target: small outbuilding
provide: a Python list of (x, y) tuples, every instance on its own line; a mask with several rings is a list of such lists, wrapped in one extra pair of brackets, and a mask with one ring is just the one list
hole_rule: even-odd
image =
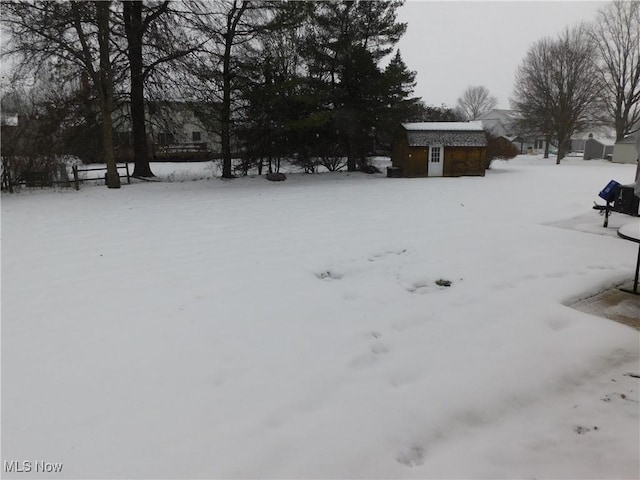
[(636, 163), (638, 156), (638, 152), (636, 148), (637, 139), (635, 135), (639, 135), (639, 132), (634, 135), (630, 135), (616, 142), (614, 146), (612, 162), (617, 163)]
[(589, 134), (588, 138), (585, 142), (583, 156), (584, 160), (599, 159), (611, 159), (614, 148), (614, 143), (606, 139), (598, 139), (594, 138), (593, 134)]
[(402, 177), (432, 177), (445, 176), (449, 177), (464, 176), (484, 176), (486, 168), (486, 136), (481, 122), (440, 122), (402, 123), (394, 140), (391, 159), (393, 167)]

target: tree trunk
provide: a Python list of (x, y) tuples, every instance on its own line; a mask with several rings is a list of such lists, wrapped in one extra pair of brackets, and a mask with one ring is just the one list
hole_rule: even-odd
[(100, 56), (99, 89), (102, 120), (103, 149), (107, 171), (107, 188), (120, 188), (120, 180), (116, 165), (114, 154), (113, 141), (112, 111), (113, 109), (113, 76), (110, 58), (110, 33), (109, 26), (110, 2), (103, 2), (99, 1), (95, 3), (96, 7), (98, 30), (99, 51)]
[(225, 54), (223, 60), (223, 98), (221, 108), (221, 141), (223, 165), (222, 178), (234, 178), (232, 171), (231, 144), (231, 120), (230, 116), (231, 108), (231, 74), (230, 70), (231, 40), (228, 33), (227, 38), (227, 43), (225, 47)]
[(238, 1), (234, 0), (231, 9), (227, 15), (227, 20), (226, 31), (224, 36), (225, 42), (225, 49), (223, 59), (223, 98), (221, 108), (221, 142), (223, 165), (222, 178), (235, 178), (232, 172), (231, 141), (231, 109), (232, 77), (233, 75), (231, 63), (232, 48), (234, 44), (237, 27), (244, 13), (249, 6), (249, 1), (245, 0), (238, 7)]
[(348, 141), (347, 154), (348, 152), (347, 159), (347, 170), (350, 172), (357, 171), (357, 156), (355, 151), (353, 139), (349, 139)]
[(549, 135), (545, 135), (545, 141), (544, 158), (547, 159), (549, 158), (550, 137)]
[(567, 140), (562, 139), (558, 139), (558, 148), (557, 159), (556, 164), (560, 164), (562, 159), (565, 157), (567, 149)]
[(144, 177), (154, 177), (150, 167), (146, 128), (144, 89), (144, 82), (142, 49), (144, 30), (142, 15), (142, 1), (123, 1), (123, 8), (125, 27), (128, 44), (128, 54), (131, 76), (130, 98), (134, 157), (134, 169), (133, 176)]

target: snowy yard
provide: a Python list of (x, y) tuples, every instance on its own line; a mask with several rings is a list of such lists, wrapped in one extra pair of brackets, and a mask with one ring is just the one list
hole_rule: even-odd
[[(617, 238), (614, 231), (631, 217), (614, 214), (607, 232), (591, 204), (608, 181), (633, 182), (635, 166), (569, 159), (561, 166), (540, 158), (520, 157), (510, 162), (497, 162), (484, 178), (389, 179), (382, 175), (348, 174), (290, 175), (286, 182), (272, 183), (258, 177), (124, 185), (118, 192), (99, 186), (83, 186), (79, 192), (40, 190), (2, 197), (2, 462), (31, 462), (31, 473), (4, 473), (6, 478), (43, 478), (35, 462), (63, 463), (61, 478), (640, 478), (639, 332), (624, 325), (579, 312), (565, 305), (632, 278), (637, 245)], [(214, 169), (202, 163), (195, 174), (169, 163), (151, 167), (167, 179), (209, 178)], [(450, 280), (450, 287), (436, 285), (437, 280)]]

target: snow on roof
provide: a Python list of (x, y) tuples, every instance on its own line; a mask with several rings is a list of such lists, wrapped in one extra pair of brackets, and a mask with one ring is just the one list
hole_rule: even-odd
[(409, 131), (483, 131), (482, 121), (474, 121), (472, 122), (429, 122), (407, 123), (403, 123), (402, 126)]

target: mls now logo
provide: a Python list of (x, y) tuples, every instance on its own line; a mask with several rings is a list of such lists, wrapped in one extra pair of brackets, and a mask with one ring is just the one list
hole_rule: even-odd
[(63, 463), (40, 461), (33, 462), (29, 461), (12, 461), (3, 461), (3, 469), (5, 473), (27, 473), (31, 472), (44, 473), (58, 473), (62, 471), (63, 467)]

